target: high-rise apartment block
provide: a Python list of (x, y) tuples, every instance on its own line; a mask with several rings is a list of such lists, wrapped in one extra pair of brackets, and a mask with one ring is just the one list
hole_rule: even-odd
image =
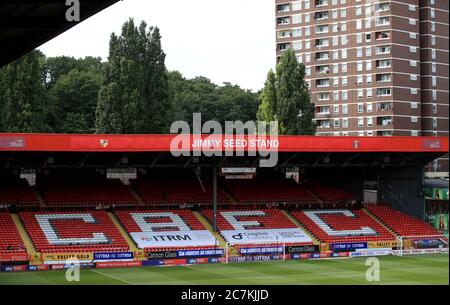
[[(316, 108), (317, 136), (447, 136), (449, 132), (449, 0), (302, 0), (298, 1), (276, 0), (276, 29), (277, 59), (286, 49), (293, 49), (299, 61), (306, 65), (306, 76)], [(448, 172), (448, 158), (442, 158), (430, 165), (428, 170), (434, 172)]]

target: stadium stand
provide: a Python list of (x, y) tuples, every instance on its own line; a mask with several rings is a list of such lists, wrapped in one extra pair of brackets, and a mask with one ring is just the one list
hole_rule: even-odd
[(50, 212), (24, 212), (20, 213), (21, 218), (36, 250), (43, 253), (74, 252), (103, 252), (128, 251), (128, 245), (125, 239), (121, 235), (105, 211), (67, 212), (52, 211)]
[[(239, 217), (239, 221), (254, 221), (256, 220), (259, 225), (257, 226), (245, 228), (248, 229), (268, 229), (291, 228), (297, 228), (297, 226), (291, 221), (278, 209), (273, 208), (267, 209), (249, 209), (243, 208), (241, 209), (220, 209), (217, 218), (217, 226), (219, 230), (236, 230), (236, 224), (230, 222), (223, 216), (222, 212), (241, 212), (242, 216)], [(211, 223), (213, 218), (213, 211), (209, 209), (204, 209), (203, 213)], [(247, 216), (248, 212), (253, 212), (255, 211), (262, 214), (255, 216)]]
[(327, 210), (313, 210), (291, 211), (291, 214), (301, 223), (305, 226), (312, 235), (322, 242), (335, 243), (362, 242), (377, 241), (387, 241), (396, 239), (394, 234), (362, 210), (337, 209), (333, 210), (325, 209)]
[(338, 187), (314, 180), (310, 180), (306, 183), (306, 187), (312, 191), (324, 202), (328, 203), (344, 201), (350, 201), (360, 199), (356, 195)]
[(441, 234), (429, 224), (413, 216), (408, 215), (385, 205), (380, 205), (366, 204), (365, 208), (381, 222), (388, 227), (401, 236), (436, 235)]
[(0, 204), (14, 204), (20, 206), (35, 206), (39, 204), (38, 199), (31, 188), (25, 180), (20, 180), (14, 181), (0, 181)]
[[(284, 215), (280, 209), (273, 208), (261, 209), (234, 208), (232, 209), (219, 209), (217, 216), (217, 226), (223, 238), (226, 239), (223, 231), (230, 230), (235, 230), (239, 231), (246, 230), (255, 230), (253, 231), (272, 229), (296, 229), (301, 230), (298, 226), (291, 221), (286, 215)], [(234, 244), (233, 245), (237, 252), (241, 248), (259, 246), (263, 243), (246, 243)], [(202, 211), (203, 215), (212, 223), (213, 219), (213, 210), (207, 209)], [(280, 243), (273, 241), (264, 243), (264, 246), (280, 246)], [(234, 216), (229, 222), (223, 215), (228, 212), (232, 212)], [(306, 242), (297, 242), (291, 244), (299, 245), (309, 245), (313, 244), (313, 240)], [(254, 225), (242, 227), (242, 222), (250, 222)], [(291, 243), (286, 243), (286, 245), (290, 245)]]
[[(182, 210), (169, 209), (165, 210), (155, 210), (143, 209), (141, 210), (120, 210), (115, 212), (116, 215), (120, 222), (129, 234), (133, 232), (152, 232), (195, 231), (203, 231), (207, 230), (204, 226), (193, 213), (192, 211), (186, 209)], [(189, 250), (202, 249), (207, 249), (216, 248), (216, 244), (201, 246), (175, 247), (169, 247), (163, 246), (159, 243), (155, 242), (153, 247), (145, 247), (144, 249), (146, 253), (150, 252), (173, 251), (181, 249)], [(137, 214), (144, 215), (139, 217), (133, 217)]]
[(259, 203), (264, 202), (293, 203), (312, 203), (317, 202), (316, 198), (307, 190), (303, 186), (298, 184), (294, 181), (289, 180), (261, 179), (257, 178), (253, 180), (224, 180), (223, 187), (240, 203)]
[[(197, 180), (197, 178), (193, 176), (181, 177), (143, 177), (134, 182), (133, 185), (136, 190), (142, 197), (146, 203), (155, 205), (162, 204), (175, 204), (198, 203), (210, 203), (212, 196), (212, 187), (207, 183), (205, 183), (205, 188), (206, 192), (202, 189), (200, 184)], [(218, 194), (218, 202), (227, 202), (228, 200), (224, 193), (219, 191)]]
[(0, 212), (0, 254), (26, 254), (27, 252), (20, 235), (10, 214), (6, 212)]
[(85, 206), (108, 205), (136, 205), (137, 201), (128, 190), (126, 186), (119, 181), (115, 180), (93, 179), (44, 179), (38, 182), (38, 187), (48, 205), (56, 207), (61, 206)]

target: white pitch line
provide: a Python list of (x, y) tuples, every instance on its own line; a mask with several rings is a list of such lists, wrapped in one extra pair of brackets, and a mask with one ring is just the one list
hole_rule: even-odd
[(90, 269), (90, 271), (104, 276), (109, 277), (122, 282), (126, 283), (130, 285), (135, 285), (135, 283), (130, 282), (126, 280), (116, 277), (112, 275), (106, 274), (99, 271), (94, 270)]

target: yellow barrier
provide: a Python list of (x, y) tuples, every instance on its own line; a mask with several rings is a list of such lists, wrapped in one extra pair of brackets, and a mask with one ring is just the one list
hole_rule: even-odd
[(88, 260), (92, 261), (93, 259), (93, 253), (89, 253), (88, 252), (84, 253), (60, 253), (42, 254), (42, 260), (45, 261), (58, 261), (75, 260), (73, 259), (82, 260)]
[(397, 247), (399, 246), (399, 242), (397, 241), (378, 241), (374, 242), (368, 242), (368, 248), (390, 248)]

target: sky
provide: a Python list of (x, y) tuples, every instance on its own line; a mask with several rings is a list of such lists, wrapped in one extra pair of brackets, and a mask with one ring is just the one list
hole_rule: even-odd
[(268, 70), (275, 67), (275, 7), (274, 0), (123, 0), (77, 25), (39, 48), (49, 57), (65, 55), (76, 57), (95, 56), (107, 60), (110, 36), (112, 32), (119, 34), (123, 23), (131, 16), (138, 25), (142, 19), (150, 26), (158, 26), (161, 32), (163, 48), (166, 54), (166, 65), (169, 70), (178, 70), (186, 77), (204, 76), (221, 85), (224, 81), (255, 91), (262, 89)]

